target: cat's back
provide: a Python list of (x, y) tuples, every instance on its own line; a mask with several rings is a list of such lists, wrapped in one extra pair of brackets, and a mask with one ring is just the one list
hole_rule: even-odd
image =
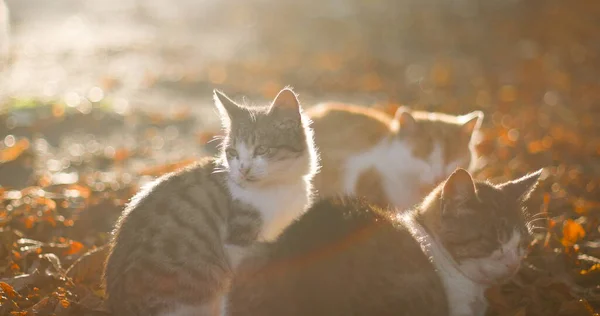
[[(373, 109), (357, 105), (338, 103), (323, 103), (310, 108), (307, 113), (313, 122), (312, 126), (315, 131), (315, 140), (321, 151), (325, 154), (333, 149), (343, 149), (355, 152), (365, 150), (374, 145), (381, 139), (389, 134), (392, 122), (392, 118), (383, 112)], [(348, 139), (353, 141), (347, 144)], [(331, 145), (328, 147), (322, 147), (325, 145)]]
[[(152, 208), (156, 208), (158, 203), (169, 210), (169, 200), (178, 197), (185, 197), (189, 198), (188, 202), (195, 205), (199, 200), (197, 194), (207, 193), (210, 192), (211, 198), (225, 198), (229, 196), (224, 178), (218, 171), (219, 167), (217, 161), (212, 157), (205, 157), (177, 171), (166, 174), (143, 186), (132, 198), (123, 212), (122, 220), (126, 220), (128, 217), (137, 216), (142, 216), (142, 213), (146, 213)], [(156, 210), (162, 214), (163, 210)]]
[[(223, 234), (231, 201), (222, 176), (218, 172), (218, 166), (214, 158), (205, 158), (192, 165), (161, 177), (141, 189), (131, 200), (116, 225), (104, 276), (108, 295), (107, 303), (112, 310), (120, 311), (122, 315), (147, 314), (148, 309), (159, 308), (167, 303), (188, 300), (193, 301), (198, 297), (211, 295), (211, 293), (202, 293), (203, 284), (215, 284), (220, 287), (221, 275), (228, 273), (224, 254), (218, 246)], [(212, 267), (218, 267), (219, 273), (213, 273)]]
[(321, 164), (320, 172), (314, 177), (313, 184), (319, 196), (324, 197), (339, 195), (346, 192), (346, 166), (349, 159), (356, 156), (369, 151), (384, 139), (390, 135), (392, 118), (380, 111), (361, 106), (338, 103), (323, 103), (310, 108), (307, 112), (312, 121), (315, 138), (315, 143), (319, 151)]
[[(303, 216), (288, 228), (272, 246), (266, 248), (253, 259), (246, 261), (245, 272), (241, 273), (235, 283), (230, 305), (231, 315), (445, 315), (446, 303), (442, 285), (431, 264), (407, 229), (378, 210), (359, 200), (353, 199), (326, 199), (318, 202)], [(431, 312), (423, 312), (426, 306)]]
[(187, 226), (191, 223), (198, 221), (204, 221), (213, 226), (219, 226), (218, 218), (226, 218), (225, 213), (228, 209), (229, 195), (223, 178), (217, 171), (219, 167), (213, 157), (206, 157), (177, 171), (166, 174), (147, 184), (134, 195), (124, 210), (115, 228), (113, 246), (113, 253), (120, 248), (139, 243), (149, 242), (148, 239), (152, 238), (157, 240), (173, 231), (178, 231), (178, 226)]

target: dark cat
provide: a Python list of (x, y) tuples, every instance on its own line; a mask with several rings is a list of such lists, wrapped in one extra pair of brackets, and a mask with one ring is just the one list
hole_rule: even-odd
[(289, 226), (274, 243), (265, 245), (243, 264), (229, 297), (229, 315), (436, 315), (483, 315), (487, 306), (482, 292), (489, 285), (506, 280), (517, 271), (524, 252), (523, 245), (529, 235), (522, 204), (536, 184), (540, 171), (517, 180), (497, 185), (484, 182), (474, 182), (467, 171), (458, 169), (414, 210), (403, 214), (390, 214), (356, 199), (331, 199), (318, 202), (298, 220)]

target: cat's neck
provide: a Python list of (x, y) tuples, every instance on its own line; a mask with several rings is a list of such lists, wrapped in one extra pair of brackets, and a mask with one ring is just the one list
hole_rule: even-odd
[(457, 273), (464, 275), (461, 271), (459, 264), (454, 260), (452, 256), (445, 248), (437, 236), (435, 232), (429, 229), (426, 223), (426, 219), (417, 211), (401, 214), (402, 221), (408, 224), (407, 225), (413, 236), (420, 243), (422, 248), (431, 258), (440, 262), (444, 262), (445, 267), (444, 268), (454, 274)]
[(420, 245), (423, 251), (431, 260), (444, 286), (450, 309), (450, 316), (477, 315), (483, 315), (487, 307), (487, 303), (484, 296), (485, 286), (471, 279), (464, 273), (459, 265), (436, 237), (435, 233), (428, 230), (425, 224), (425, 219), (419, 212), (415, 211), (399, 215), (401, 219), (409, 230), (413, 237)]
[(301, 178), (296, 181), (285, 182), (277, 186), (255, 187), (242, 187), (229, 180), (228, 183), (232, 198), (253, 206), (261, 213), (263, 221), (263, 226), (259, 235), (259, 241), (273, 241), (292, 221), (298, 217), (309, 207), (312, 200), (312, 190), (310, 178), (308, 179)]
[(441, 200), (441, 186), (436, 187), (432, 193), (427, 196), (420, 205), (416, 209), (412, 211), (413, 217), (416, 221), (422, 225), (429, 232), (436, 234), (441, 228), (442, 205)]
[(271, 192), (277, 189), (289, 189), (293, 190), (302, 188), (302, 190), (311, 187), (312, 180), (312, 176), (304, 176), (306, 177), (292, 179), (288, 180), (274, 181), (269, 182), (259, 185), (253, 185), (243, 186), (229, 179), (227, 180), (227, 184), (229, 188), (233, 198), (236, 198), (235, 192), (239, 192), (243, 191), (248, 192)]

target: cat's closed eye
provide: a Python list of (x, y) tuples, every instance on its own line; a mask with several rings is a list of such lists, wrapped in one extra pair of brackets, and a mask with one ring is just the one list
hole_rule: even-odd
[(238, 156), (238, 154), (236, 150), (232, 148), (229, 148), (225, 150), (227, 157), (232, 158), (237, 158)]
[(256, 148), (254, 152), (255, 156), (258, 156), (267, 155), (272, 152), (272, 148), (270, 148), (266, 146), (261, 145), (257, 147)]

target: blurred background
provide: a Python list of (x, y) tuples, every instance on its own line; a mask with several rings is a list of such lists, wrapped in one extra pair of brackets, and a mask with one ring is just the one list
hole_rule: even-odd
[[(572, 271), (579, 286), (599, 284), (600, 250), (598, 219), (600, 208), (600, 2), (591, 0), (300, 0), (101, 0), (5, 0), (7, 9), (0, 5), (0, 196), (6, 211), (0, 210), (0, 226), (24, 232), (31, 239), (64, 245), (56, 251), (66, 268), (86, 250), (105, 245), (107, 234), (125, 202), (142, 183), (204, 155), (214, 153), (214, 143), (207, 143), (218, 130), (216, 114), (212, 106), (212, 90), (218, 87), (238, 101), (245, 96), (250, 103), (267, 102), (285, 85), (294, 87), (305, 107), (328, 100), (356, 103), (392, 112), (400, 105), (426, 110), (460, 114), (479, 109), (485, 113), (484, 129), (477, 142), (482, 159), (476, 177), (503, 180), (548, 166), (541, 192), (534, 197), (535, 207), (549, 216), (544, 247), (559, 250), (562, 271)], [(582, 308), (571, 288), (548, 298), (535, 291), (545, 283), (526, 293), (517, 291), (519, 298), (528, 297), (527, 305), (515, 297), (494, 305), (497, 311), (528, 307), (526, 315), (553, 315), (565, 308)], [(0, 277), (27, 273), (31, 263), (7, 241), (0, 251)], [(591, 304), (600, 304), (600, 296), (586, 299)]]

